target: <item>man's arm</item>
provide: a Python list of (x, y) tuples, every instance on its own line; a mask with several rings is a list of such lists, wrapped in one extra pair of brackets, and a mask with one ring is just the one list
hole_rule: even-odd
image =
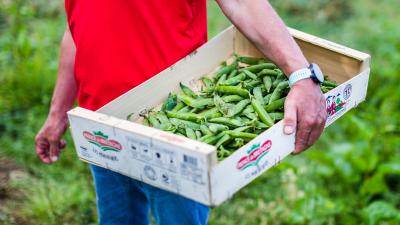
[[(253, 42), (260, 51), (268, 58), (277, 64), (287, 76), (297, 70), (308, 67), (309, 63), (302, 53), (299, 47), (289, 33), (285, 25), (267, 0), (217, 0), (223, 12), (242, 33)], [(296, 130), (296, 145), (294, 153), (299, 153), (303, 151), (313, 144), (319, 137), (323, 131), (326, 119), (325, 100), (319, 86), (310, 79), (305, 79), (295, 83), (288, 95), (285, 104), (284, 133), (291, 134)]]
[(60, 50), (60, 61), (58, 71), (58, 76), (53, 95), (49, 112), (48, 117), (42, 128), (38, 133), (35, 139), (36, 145), (36, 153), (40, 160), (48, 164), (57, 161), (61, 149), (65, 147), (65, 141), (61, 139), (68, 126), (68, 121), (66, 112), (72, 107), (76, 97), (77, 87), (74, 75), (74, 64), (76, 49), (69, 29), (67, 29), (62, 40)]

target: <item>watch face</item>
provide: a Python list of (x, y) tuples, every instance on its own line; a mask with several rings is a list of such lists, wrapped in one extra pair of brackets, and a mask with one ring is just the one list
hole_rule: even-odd
[(310, 67), (312, 68), (310, 68), (313, 72), (313, 74), (318, 81), (322, 83), (324, 81), (324, 77), (322, 72), (318, 65), (313, 63), (312, 63)]

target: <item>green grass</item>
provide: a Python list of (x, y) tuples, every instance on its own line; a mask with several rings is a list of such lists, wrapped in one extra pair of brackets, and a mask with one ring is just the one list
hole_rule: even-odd
[[(262, 224), (400, 224), (400, 93), (397, 89), (400, 85), (400, 31), (398, 10), (400, 3), (396, 0), (373, 1), (369, 0), (337, 1), (273, 0), (273, 4), (289, 26), (372, 54), (372, 68), (367, 101), (328, 128), (320, 140), (312, 149), (299, 156), (289, 158), (257, 179), (229, 200), (212, 211), (210, 224), (239, 224), (243, 225)], [(90, 174), (85, 163), (78, 161), (73, 148), (70, 135), (66, 135), (69, 145), (59, 162), (51, 166), (41, 164), (35, 156), (33, 138), (45, 119), (55, 79), (58, 60), (58, 47), (65, 25), (62, 2), (41, 0), (25, 1), (0, 1), (0, 155), (13, 160), (29, 174), (28, 178), (11, 184), (12, 189), (21, 193), (21, 197), (13, 204), (7, 203), (8, 210), (0, 213), (0, 224), (96, 224), (95, 198)], [(209, 38), (213, 37), (230, 24), (220, 11), (214, 1), (209, 1)]]

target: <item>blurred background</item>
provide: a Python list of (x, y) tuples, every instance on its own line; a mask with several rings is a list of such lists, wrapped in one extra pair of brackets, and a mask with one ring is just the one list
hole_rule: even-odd
[[(261, 225), (274, 224), (364, 224), (368, 225), (383, 224), (400, 224), (400, 31), (399, 20), (400, 1), (396, 0), (333, 0), (270, 0), (288, 26), (372, 54), (372, 66), (367, 101), (329, 127), (315, 146), (304, 154), (289, 157), (257, 179), (221, 206), (213, 209), (209, 224)], [(46, 224), (96, 224), (95, 196), (91, 178), (86, 164), (77, 159), (69, 133), (66, 135), (69, 145), (56, 165), (48, 166), (40, 163), (34, 154), (34, 137), (46, 118), (57, 71), (58, 57), (58, 47), (66, 25), (62, 1), (34, 0), (0, 0), (0, 224)], [(230, 25), (214, 1), (208, 0), (209, 39)]]

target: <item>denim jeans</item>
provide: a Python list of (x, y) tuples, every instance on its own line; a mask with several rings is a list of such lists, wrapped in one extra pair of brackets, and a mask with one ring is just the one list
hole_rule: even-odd
[(99, 220), (99, 225), (150, 225), (149, 212), (151, 211), (157, 225), (203, 225), (207, 224), (209, 209), (207, 206), (186, 198), (154, 187), (120, 174), (94, 165), (90, 165), (94, 181), (96, 191)]

